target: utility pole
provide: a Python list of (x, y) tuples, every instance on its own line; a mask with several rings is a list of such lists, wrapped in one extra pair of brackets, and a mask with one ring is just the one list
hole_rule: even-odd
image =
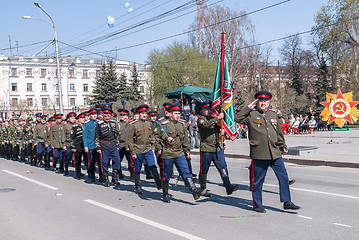
[(280, 109), (282, 112), (282, 106), (281, 91), (281, 82), (280, 67), (280, 62), (278, 59), (278, 76), (279, 88), (278, 86), (279, 96)]

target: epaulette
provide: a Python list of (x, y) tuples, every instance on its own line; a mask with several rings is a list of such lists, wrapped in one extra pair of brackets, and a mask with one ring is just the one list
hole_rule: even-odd
[(75, 127), (79, 126), (79, 124), (73, 124), (73, 127)]
[(277, 113), (277, 111), (273, 109), (268, 109), (268, 111), (271, 111)]
[(102, 120), (97, 123), (100, 124), (104, 123), (104, 121)]
[(84, 124), (90, 122), (90, 120), (86, 120), (84, 123)]
[(166, 118), (162, 117), (158, 119), (156, 120), (158, 121), (162, 121)]
[(179, 119), (178, 122), (184, 124), (186, 123), (186, 121), (182, 119)]
[(167, 124), (171, 121), (168, 120), (166, 120), (161, 123), (163, 124)]
[(137, 120), (132, 120), (132, 121), (128, 123), (133, 124), (137, 122)]
[(66, 125), (67, 123), (68, 122), (64, 121), (63, 120), (62, 125)]
[(204, 116), (200, 116), (200, 117), (197, 118), (199, 119), (204, 118)]

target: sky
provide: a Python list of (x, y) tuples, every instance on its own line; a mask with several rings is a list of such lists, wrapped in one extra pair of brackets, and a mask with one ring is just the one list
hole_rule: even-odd
[[(112, 49), (119, 49), (116, 54), (112, 52), (111, 57), (132, 62), (145, 63), (147, 55), (155, 48), (164, 48), (175, 41), (187, 42), (188, 35), (184, 34), (161, 41), (154, 40), (182, 33), (189, 29), (189, 25), (196, 20), (196, 5), (189, 5), (188, 9), (170, 16), (116, 35), (116, 39), (90, 47), (76, 45), (82, 42), (106, 35), (133, 26), (151, 18), (190, 2), (189, 0), (66, 0), (39, 0), (38, 2), (41, 6), (53, 19), (58, 35), (61, 56), (73, 56), (92, 57), (96, 59), (106, 58), (109, 54), (102, 52)], [(32, 19), (22, 19), (22, 16), (30, 16), (36, 18), (48, 19), (46, 15), (38, 8), (34, 4), (32, 0), (0, 0), (2, 4), (2, 12), (0, 16), (0, 54), (11, 55), (9, 48), (9, 35), (11, 40), (12, 55), (54, 55), (54, 46), (50, 42), (54, 37), (54, 31), (48, 23)], [(308, 30), (314, 25), (314, 15), (328, 0), (292, 0), (271, 8), (248, 15), (254, 26), (257, 43), (260, 43)], [(244, 10), (251, 12), (283, 1), (285, 0), (209, 0), (208, 4), (215, 3), (226, 6), (235, 11)], [(284, 41), (279, 41), (268, 45), (272, 48), (271, 60), (275, 61), (280, 58), (279, 49)], [(309, 48), (310, 34), (302, 35), (304, 47)], [(117, 19), (111, 29), (107, 25), (107, 15)], [(38, 42), (43, 43), (25, 47), (21, 47)], [(185, 14), (185, 15), (172, 20), (168, 19)], [(77, 46), (83, 50), (73, 48), (68, 45)], [(148, 44), (135, 46), (146, 42), (152, 42)], [(162, 23), (153, 27), (148, 26), (158, 23)], [(129, 2), (129, 8), (124, 6)], [(133, 12), (127, 12), (131, 7)], [(100, 52), (100, 55), (92, 54)], [(131, 34), (136, 30), (140, 31)]]

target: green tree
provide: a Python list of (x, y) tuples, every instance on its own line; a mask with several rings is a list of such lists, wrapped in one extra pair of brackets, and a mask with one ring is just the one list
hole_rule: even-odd
[(134, 63), (131, 70), (132, 76), (131, 93), (129, 97), (129, 100), (137, 102), (135, 101), (138, 101), (143, 100), (143, 96), (141, 95), (139, 91), (139, 87), (140, 83), (139, 82), (137, 68), (136, 63)]
[(241, 89), (238, 86), (234, 91), (233, 93), (234, 97), (234, 108), (235, 112), (239, 112), (244, 106), (245, 104), (245, 100), (243, 98)]
[(188, 45), (179, 43), (175, 43), (161, 50), (157, 49), (153, 50), (148, 56), (147, 61), (151, 75), (151, 84), (154, 97), (156, 101), (164, 101), (164, 94), (165, 92), (187, 84), (191, 84), (202, 87), (209, 88), (213, 88), (216, 69), (216, 63), (198, 52), (192, 47)]
[(101, 68), (101, 76), (95, 80), (95, 85), (92, 94), (90, 102), (90, 104), (96, 107), (100, 107), (105, 103), (114, 103), (118, 100), (119, 96), (118, 92), (119, 84), (119, 80), (115, 71), (115, 66), (112, 61), (110, 61), (108, 66), (108, 68), (104, 62)]
[(322, 102), (326, 101), (326, 92), (330, 92), (332, 90), (330, 85), (329, 78), (328, 67), (324, 58), (322, 57), (320, 61), (320, 64), (317, 75), (317, 79), (315, 83), (316, 97), (316, 113), (319, 114), (323, 108), (320, 104), (320, 102)]
[(130, 87), (128, 85), (127, 80), (127, 76), (125, 72), (122, 72), (119, 79), (119, 84), (118, 91), (119, 99), (120, 101), (123, 97), (126, 98), (126, 101), (130, 100), (130, 97), (132, 93)]

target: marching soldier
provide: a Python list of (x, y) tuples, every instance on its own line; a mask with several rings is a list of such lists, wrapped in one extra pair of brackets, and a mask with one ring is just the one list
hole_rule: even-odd
[(49, 137), (49, 142), (51, 147), (53, 151), (53, 170), (56, 171), (57, 169), (57, 163), (59, 160), (60, 164), (59, 173), (63, 173), (64, 171), (63, 151), (66, 150), (65, 139), (65, 133), (64, 126), (62, 123), (62, 114), (58, 114), (55, 116), (56, 122), (55, 124), (50, 126)]
[(45, 148), (46, 148), (46, 159), (45, 161), (49, 163), (49, 168), (50, 166), (50, 160), (52, 157), (52, 161), (53, 163), (54, 155), (54, 151), (51, 146), (50, 143), (50, 132), (51, 126), (55, 125), (56, 124), (56, 120), (55, 116), (51, 116), (46, 124), (47, 128), (46, 129)]
[(93, 108), (88, 111), (90, 115), (90, 119), (84, 123), (83, 128), (83, 138), (84, 150), (87, 154), (88, 158), (88, 175), (92, 182), (95, 182), (95, 177), (96, 167), (96, 163), (99, 169), (99, 176), (100, 182), (103, 182), (102, 167), (101, 159), (100, 158), (100, 154), (97, 152), (95, 144), (95, 129), (98, 122), (97, 117), (97, 108)]
[(81, 173), (81, 159), (88, 159), (87, 154), (84, 150), (83, 137), (83, 125), (85, 121), (85, 113), (80, 113), (77, 117), (78, 123), (73, 125), (71, 132), (71, 149), (75, 156), (75, 162), (74, 162), (76, 174), (76, 178), (80, 178), (85, 175)]
[[(14, 155), (14, 131), (15, 133), (14, 119), (10, 119), (9, 121), (8, 134), (9, 150), (9, 158), (13, 160), (15, 160)], [(17, 123), (17, 120), (16, 121)]]
[[(126, 139), (126, 137), (128, 126), (128, 121), (127, 123), (129, 111), (126, 109), (118, 109), (119, 114), (120, 118), (119, 123), (120, 134), (119, 147), (119, 152), (121, 163), (123, 159), (125, 156), (128, 163), (128, 169), (130, 173), (131, 177), (133, 177), (133, 173), (131, 167), (131, 157), (130, 153)], [(123, 178), (122, 169), (120, 172), (120, 178)]]
[(146, 121), (147, 115), (148, 105), (140, 105), (136, 110), (137, 113), (139, 113), (139, 120), (131, 122), (131, 125), (129, 126), (127, 134), (128, 138), (128, 143), (131, 154), (133, 161), (133, 166), (135, 186), (135, 194), (141, 194), (140, 173), (142, 166), (145, 162), (148, 166), (149, 170), (152, 174), (159, 190), (162, 188), (161, 183), (155, 162), (154, 155), (155, 146), (156, 142), (152, 125), (150, 122)]
[(68, 176), (69, 175), (68, 168), (71, 161), (72, 156), (73, 157), (71, 145), (71, 137), (72, 129), (76, 121), (76, 113), (74, 112), (69, 112), (67, 115), (67, 123), (64, 124), (65, 142), (64, 155), (63, 159), (64, 161), (64, 165), (65, 169), (64, 176)]
[[(26, 157), (31, 165), (34, 161), (36, 166), (36, 160), (34, 160), (33, 155), (33, 129), (33, 123), (32, 125), (33, 120), (32, 117), (28, 117), (27, 119), (27, 123), (23, 126), (23, 143), (25, 144), (24, 149), (22, 156), (22, 157), (24, 161)], [(41, 163), (42, 162), (39, 162), (39, 166)]]
[(202, 108), (203, 116), (199, 117), (197, 121), (197, 125), (199, 130), (200, 140), (200, 165), (199, 180), (202, 192), (204, 192), (204, 196), (208, 197), (212, 196), (207, 192), (206, 187), (207, 175), (211, 162), (213, 162), (219, 172), (226, 190), (227, 195), (231, 195), (234, 191), (238, 190), (239, 186), (237, 185), (232, 185), (230, 181), (226, 162), (224, 154), (224, 144), (221, 143), (221, 136), (225, 135), (225, 131), (220, 129), (220, 121), (224, 118), (224, 114), (220, 113), (217, 118), (212, 117), (211, 105), (211, 101), (206, 101), (202, 103)]
[(96, 126), (95, 133), (95, 144), (97, 152), (101, 154), (103, 176), (104, 180), (104, 186), (109, 187), (110, 185), (108, 175), (108, 170), (110, 158), (113, 162), (112, 182), (116, 185), (120, 185), (119, 179), (119, 175), (121, 168), (120, 158), (119, 153), (119, 131), (118, 126), (115, 122), (110, 120), (112, 111), (110, 108), (103, 108), (103, 120), (98, 122)]
[(151, 122), (154, 130), (154, 133), (156, 141), (155, 155), (156, 157), (157, 163), (159, 167), (160, 171), (160, 177), (162, 180), (163, 176), (163, 162), (159, 152), (161, 152), (162, 148), (161, 140), (159, 136), (160, 131), (163, 126), (158, 120), (157, 122), (157, 111), (152, 111), (148, 113), (150, 121)]
[(164, 121), (163, 124), (164, 128), (161, 128), (161, 140), (163, 145), (162, 156), (164, 163), (164, 177), (162, 178), (163, 182), (163, 202), (169, 203), (170, 199), (168, 194), (169, 182), (173, 168), (174, 163), (183, 178), (186, 184), (185, 184), (190, 190), (195, 200), (200, 199), (201, 191), (197, 190), (193, 180), (192, 175), (189, 170), (186, 158), (190, 158), (188, 135), (187, 130), (184, 124), (180, 122), (181, 110), (181, 104), (172, 104), (168, 110), (170, 114), (170, 120)]
[(0, 140), (1, 144), (0, 149), (1, 147), (1, 157), (5, 158), (5, 129), (6, 131), (5, 125), (5, 121), (1, 121), (0, 137), (1, 138)]
[[(13, 155), (13, 160), (19, 161), (19, 158), (22, 142), (22, 138), (23, 136), (22, 132), (23, 130), (21, 125), (19, 124), (17, 119), (14, 119), (13, 122), (14, 124), (12, 133), (12, 137)], [(22, 119), (19, 120), (22, 121)]]
[(262, 187), (267, 170), (269, 166), (273, 169), (279, 182), (280, 200), (284, 202), (283, 207), (285, 209), (298, 210), (300, 207), (291, 202), (288, 175), (281, 155), (287, 153), (287, 148), (281, 127), (281, 122), (277, 113), (273, 110), (269, 109), (269, 101), (273, 96), (267, 91), (260, 91), (255, 94), (255, 100), (237, 114), (235, 121), (248, 126), (248, 135), (250, 147), (250, 156), (252, 159), (252, 177), (251, 186), (253, 202), (253, 210), (257, 212), (264, 213), (266, 212), (262, 204)]
[(35, 165), (37, 160), (40, 164), (41, 163), (43, 158), (45, 158), (45, 168), (49, 168), (50, 166), (49, 161), (46, 157), (46, 149), (45, 142), (47, 135), (46, 115), (43, 115), (42, 114), (40, 123), (35, 126), (34, 131), (34, 144), (36, 148), (37, 152), (37, 158), (35, 161)]
[(4, 127), (2, 128), (3, 134), (4, 138), (3, 136), (4, 142), (4, 147), (5, 151), (4, 149), (5, 158), (9, 160), (10, 158), (10, 145), (9, 128), (9, 121), (5, 121)]

